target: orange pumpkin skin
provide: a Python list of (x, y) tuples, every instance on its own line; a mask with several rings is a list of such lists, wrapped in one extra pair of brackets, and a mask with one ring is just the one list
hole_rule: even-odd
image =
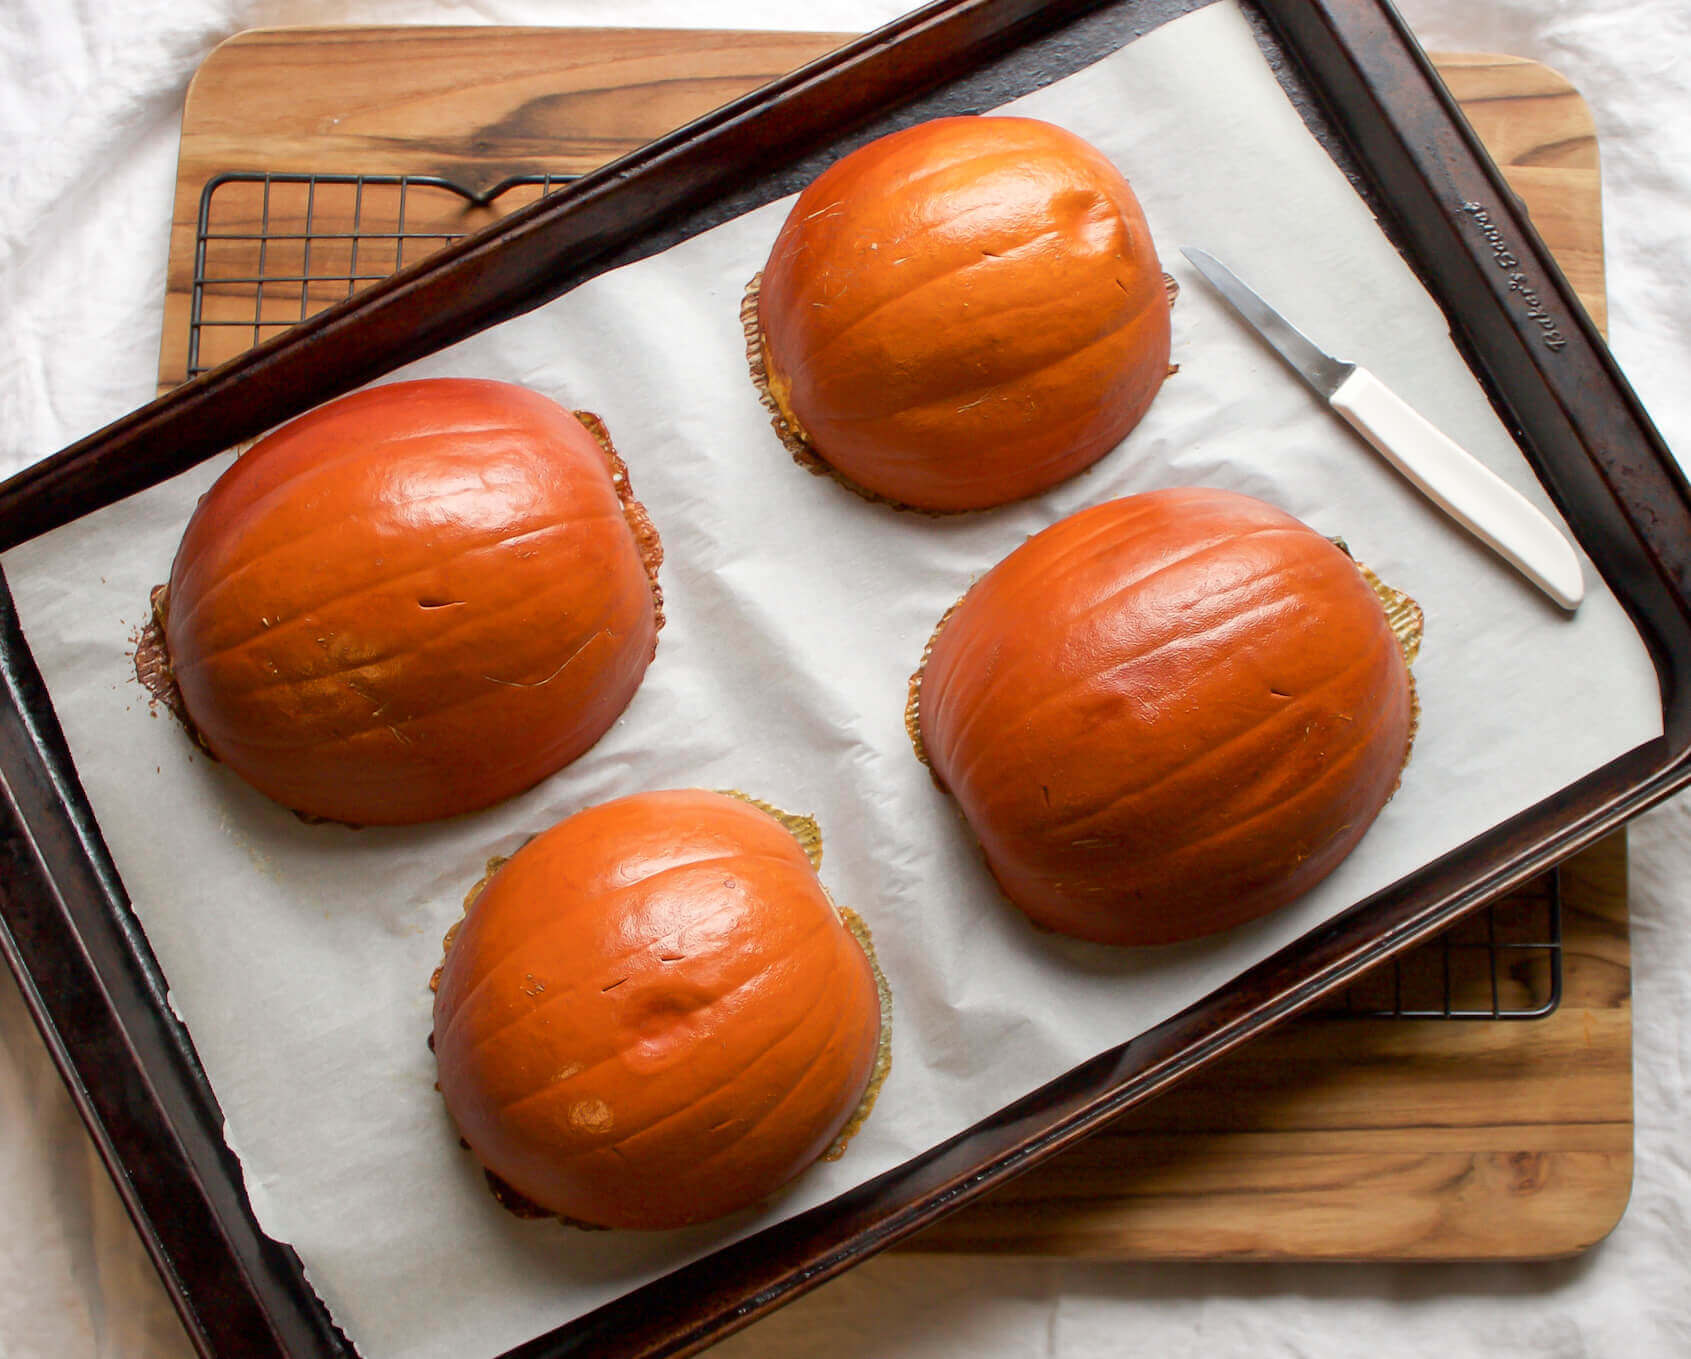
[(208, 749), (251, 785), (295, 811), (358, 825), (409, 823), (476, 810), (525, 789), (588, 750), (629, 703), (654, 653), (658, 623), (652, 583), (603, 451), (574, 415), (538, 393), (496, 381), (438, 380), (382, 385), (330, 403), (275, 431), (236, 460), (199, 502), (171, 569), (164, 639), (185, 706)]
[(771, 395), (816, 454), (862, 488), (907, 506), (938, 510), (979, 509), (1035, 494), (1083, 470), (1115, 446), (1142, 417), (1166, 376), (1170, 349), (1169, 308), (1162, 273), (1141, 208), (1125, 179), (1102, 154), (1075, 135), (1047, 123), (1013, 116), (938, 119), (879, 139), (835, 163), (800, 195), (778, 237), (760, 282), (758, 312)]
[(1252, 498), (1213, 489), (1176, 489), (1131, 496), (1082, 511), (1031, 538), (974, 586), (940, 629), (919, 683), (919, 731), (934, 775), (954, 794), (1006, 895), (1038, 924), (1080, 938), (1121, 945), (1171, 943), (1228, 928), (1289, 903), (1327, 875), (1356, 844), (1396, 787), (1413, 732), (1413, 697), (1407, 665), (1372, 588), (1344, 552), (1294, 518)]
[(474, 903), (448, 951), (436, 994), (434, 1033), (440, 1088), (458, 1128), (483, 1164), (541, 1207), (572, 1220), (611, 1227), (670, 1228), (708, 1220), (759, 1202), (825, 1152), (858, 1105), (873, 1070), (880, 1023), (877, 987), (864, 951), (842, 924), (797, 841), (776, 819), (737, 798), (693, 789), (628, 796), (578, 813), (532, 841), (500, 868)]

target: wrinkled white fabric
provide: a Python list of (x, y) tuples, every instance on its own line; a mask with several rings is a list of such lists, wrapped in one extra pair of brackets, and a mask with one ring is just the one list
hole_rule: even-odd
[[(1682, 798), (1644, 817), (1632, 831), (1637, 1163), (1632, 1204), (1610, 1240), (1577, 1261), (1530, 1266), (1092, 1266), (1055, 1262), (889, 1257), (872, 1261), (722, 1345), (722, 1355), (932, 1356), (1299, 1355), (1669, 1356), (1691, 1354), (1691, 1142), (1683, 1131), (1691, 1098), (1691, 799)], [(798, 13), (771, 0), (463, 0), (8, 0), (0, 9), (0, 407), (0, 471), (9, 471), (120, 415), (152, 394), (178, 123), (186, 81), (217, 41), (247, 26), (343, 22), (605, 24), (864, 29), (904, 8), (874, 0), (813, 0)], [(1403, 12), (1429, 48), (1512, 52), (1554, 65), (1583, 92), (1596, 118), (1603, 158), (1611, 337), (1614, 351), (1672, 447), (1691, 452), (1691, 297), (1684, 224), (1691, 197), (1691, 11), (1684, 0), (1402, 0)], [(0, 977), (0, 1340), (0, 1357), (175, 1359), (191, 1350), (7, 975)]]

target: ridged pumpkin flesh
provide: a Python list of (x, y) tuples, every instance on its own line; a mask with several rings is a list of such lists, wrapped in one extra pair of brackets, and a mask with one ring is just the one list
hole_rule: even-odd
[(781, 822), (741, 798), (682, 789), (626, 797), (579, 812), (533, 840), (494, 873), (453, 937), (437, 985), (434, 1035), (441, 1091), (458, 1128), (482, 1163), (526, 1198), (561, 1217), (608, 1227), (669, 1228), (707, 1220), (754, 1205), (788, 1182), (830, 1147), (862, 1100), (875, 1063), (881, 1016), (876, 981), (862, 947), (841, 922), (803, 849)]
[(955, 796), (1005, 894), (1038, 924), (1063, 933), (1112, 944), (1161, 944), (1226, 929), (1293, 901), (1331, 872), (1356, 844), (1395, 789), (1413, 734), (1413, 694), (1406, 660), (1373, 589), (1344, 551), (1288, 514), (1242, 494), (1186, 488), (1135, 495), (1084, 510), (1034, 536), (974, 585), (940, 627), (916, 684), (920, 741), (937, 780)]
[(272, 433), (236, 460), (201, 500), (184, 534), (171, 574), (163, 628), (170, 666), (187, 712), (207, 748), (244, 780), (296, 812), (359, 825), (414, 822), (478, 809), (523, 790), (579, 756), (603, 734), (630, 701), (654, 653), (659, 619), (655, 597), (656, 540), (638, 502), (624, 502), (610, 456), (575, 416), (544, 396), (508, 383), (433, 379), (380, 386), (331, 402)]
[(883, 137), (836, 162), (801, 194), (780, 232), (759, 283), (757, 315), (770, 394), (795, 432), (849, 482), (899, 504), (935, 510), (976, 509), (1026, 497), (1072, 476), (1112, 449), (1143, 416), (1167, 373), (1171, 327), (1163, 277), (1142, 210), (1124, 177), (1098, 150), (1066, 130), (1034, 119), (991, 116), (942, 118)]

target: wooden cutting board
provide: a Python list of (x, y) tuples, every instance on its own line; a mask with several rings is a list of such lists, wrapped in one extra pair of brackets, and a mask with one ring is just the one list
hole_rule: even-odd
[[(1565, 977), (1562, 1005), (1549, 1019), (1515, 1022), (1306, 1017), (1292, 1021), (1092, 1139), (924, 1233), (906, 1249), (1064, 1254), (1100, 1258), (1538, 1258), (1577, 1252), (1604, 1236), (1623, 1212), (1631, 1184), (1630, 983), (1623, 836), (1613, 836), (1563, 868)], [(230, 40), (207, 59), (186, 97), (160, 369), (161, 388), (188, 375), (190, 316), (197, 271), (201, 292), (198, 367), (211, 366), (394, 267), (534, 196), (527, 186), (480, 207), (435, 186), (226, 182), (211, 195), (207, 252), (196, 261), (196, 229), (205, 185), (225, 172), (440, 176), (480, 192), (513, 175), (581, 173), (819, 54), (837, 41), (825, 35), (669, 31), (353, 28), (254, 31)], [(1441, 56), (1438, 65), (1600, 325), (1604, 312), (1597, 150), (1591, 121), (1577, 93), (1546, 67), (1502, 56)], [(383, 215), (407, 218), (403, 233), (378, 228)]]

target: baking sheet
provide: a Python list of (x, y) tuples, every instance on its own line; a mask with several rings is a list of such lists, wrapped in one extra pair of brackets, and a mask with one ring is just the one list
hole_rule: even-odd
[[(129, 679), (127, 644), (195, 501), (224, 459), (6, 556), (20, 613), (106, 837), (224, 1109), (261, 1223), (296, 1248), (336, 1318), (368, 1356), (471, 1354), (510, 1346), (721, 1242), (882, 1171), (1095, 1053), (1154, 1024), (1320, 920), (1661, 731), (1654, 673), (1629, 624), (1588, 568), (1593, 594), (1571, 622), (1433, 513), (1296, 384), (1178, 260), (1179, 243), (1214, 249), (1336, 351), (1364, 362), (1543, 506), (1544, 498), (1445, 335), (1442, 318), (1287, 104), (1230, 2), (1170, 24), (1113, 57), (1013, 107), (1066, 124), (1106, 149), (1136, 184), (1168, 268), (1185, 284), (1175, 315), (1175, 376), (1127, 444), (1087, 475), (1033, 502), (984, 515), (934, 521), (872, 506), (791, 466), (747, 381), (737, 314), (741, 286), (761, 264), (786, 206), (777, 203), (398, 375), (464, 374), (516, 380), (604, 415), (666, 543), (667, 625), (653, 669), (622, 722), (583, 760), (521, 799), (446, 825), (387, 831), (304, 826), (195, 754)], [(1042, 938), (999, 901), (953, 811), (910, 754), (902, 720), (905, 682), (937, 617), (975, 576), (1052, 519), (1114, 494), (1193, 481), (1234, 487), (1270, 499), (1333, 534), (1427, 608), (1420, 740), (1403, 789), (1340, 873), (1289, 911), (1213, 942), (1147, 954), (1114, 953)], [(445, 928), (484, 861), (578, 807), (643, 787), (735, 786), (822, 820), (825, 882), (872, 926), (895, 997), (894, 1068), (875, 1115), (841, 1162), (817, 1168), (765, 1215), (665, 1236), (584, 1235), (509, 1218), (491, 1202), (432, 1090), (427, 981)]]

